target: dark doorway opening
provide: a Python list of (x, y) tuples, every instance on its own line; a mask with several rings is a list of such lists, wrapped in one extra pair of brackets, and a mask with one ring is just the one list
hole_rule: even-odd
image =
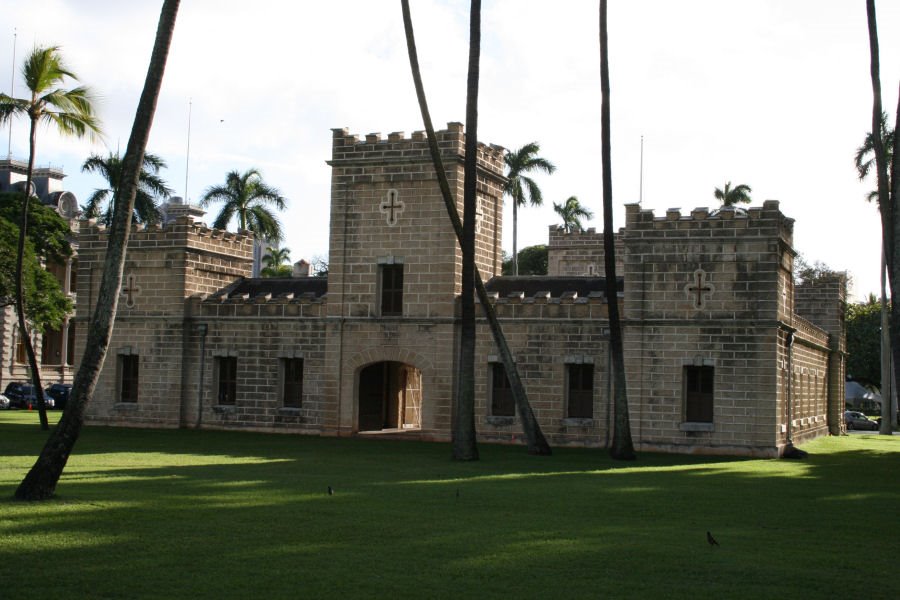
[(370, 365), (362, 370), (359, 376), (358, 431), (408, 430), (421, 428), (422, 374), (416, 367), (400, 362), (386, 361)]

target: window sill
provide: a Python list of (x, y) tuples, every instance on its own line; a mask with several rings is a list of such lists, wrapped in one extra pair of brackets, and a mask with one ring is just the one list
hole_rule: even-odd
[(710, 422), (711, 423), (697, 422), (682, 422), (679, 427), (680, 430), (686, 432), (711, 432), (715, 431), (714, 424)]
[(591, 418), (581, 418), (572, 417), (568, 418), (561, 419), (561, 425), (568, 427), (592, 427), (594, 424), (594, 420)]
[(226, 414), (235, 413), (237, 409), (235, 405), (212, 405), (213, 412), (217, 413)]
[(138, 402), (118, 402), (112, 407), (116, 410), (121, 411), (129, 411), (138, 410)]
[(281, 406), (283, 407), (278, 407), (277, 412), (280, 414), (294, 415), (298, 415), (302, 413), (302, 407), (286, 406)]
[(496, 426), (509, 426), (514, 425), (516, 420), (515, 417), (509, 416), (487, 416), (485, 419), (486, 424)]

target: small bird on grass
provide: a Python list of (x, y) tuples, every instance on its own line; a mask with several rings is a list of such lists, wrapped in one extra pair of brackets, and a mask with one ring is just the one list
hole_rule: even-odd
[(327, 493), (329, 496), (333, 496), (334, 494), (334, 490), (331, 485), (327, 486)]
[(709, 545), (714, 546), (719, 546), (719, 544), (709, 531), (708, 530), (706, 534)]

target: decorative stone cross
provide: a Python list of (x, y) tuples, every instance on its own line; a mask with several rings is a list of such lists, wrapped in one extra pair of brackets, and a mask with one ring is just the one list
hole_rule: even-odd
[(389, 226), (394, 226), (397, 224), (399, 216), (404, 210), (404, 202), (398, 198), (398, 191), (395, 189), (390, 189), (380, 205), (380, 211), (386, 215), (386, 221)]
[(693, 305), (695, 309), (700, 309), (704, 307), (704, 302), (708, 300), (710, 295), (715, 291), (715, 287), (707, 281), (707, 273), (701, 269), (694, 270), (694, 272), (689, 283), (683, 287), (689, 299), (693, 299)]
[(127, 276), (127, 285), (122, 288), (122, 295), (124, 295), (126, 299), (125, 304), (127, 308), (133, 308), (135, 304), (135, 296), (140, 295), (141, 288), (136, 285), (136, 279), (133, 273)]

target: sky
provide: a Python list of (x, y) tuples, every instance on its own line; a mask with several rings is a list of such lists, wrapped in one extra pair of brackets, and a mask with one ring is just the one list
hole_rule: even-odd
[[(852, 158), (871, 126), (872, 102), (865, 6), (863, 0), (611, 0), (609, 11), (613, 201), (616, 227), (624, 225), (624, 205), (638, 202), (662, 217), (669, 208), (717, 207), (713, 192), (727, 182), (751, 185), (753, 205), (779, 199), (782, 212), (795, 220), (794, 245), (806, 260), (849, 272), (856, 300), (879, 290), (880, 238), (877, 208), (864, 200), (874, 181), (858, 182)], [(333, 0), (313, 3), (284, 0), (183, 0), (148, 148), (169, 164), (162, 174), (177, 194), (196, 204), (206, 188), (224, 182), (227, 171), (255, 168), (289, 200), (281, 218), (292, 260), (328, 255), (331, 129), (344, 128), (359, 135), (423, 130), (409, 68), (399, 0)], [(573, 195), (598, 215), (586, 225), (602, 229), (598, 4), (597, 0), (483, 0), (479, 140), (512, 149), (537, 140), (543, 156), (558, 166), (555, 175), (537, 175), (545, 205), (519, 211), (519, 248), (547, 242), (548, 226), (561, 222), (551, 207)], [(125, 148), (149, 59), (162, 1), (54, 0), (0, 0), (0, 91), (22, 97), (21, 60), (34, 46), (59, 45), (71, 70), (94, 91), (105, 134), (100, 141), (65, 139), (48, 128), (38, 131), (37, 165), (64, 168), (67, 188), (83, 202), (104, 180), (79, 170), (88, 155)], [(410, 0), (422, 73), (435, 126), (464, 119), (468, 39), (468, 3), (461, 0)], [(884, 106), (894, 120), (900, 69), (900, 2), (879, 0), (878, 9)], [(27, 159), (27, 124), (19, 119), (0, 138), (15, 158)], [(511, 209), (506, 203), (504, 249), (511, 252)], [(204, 220), (213, 221), (215, 205)]]

